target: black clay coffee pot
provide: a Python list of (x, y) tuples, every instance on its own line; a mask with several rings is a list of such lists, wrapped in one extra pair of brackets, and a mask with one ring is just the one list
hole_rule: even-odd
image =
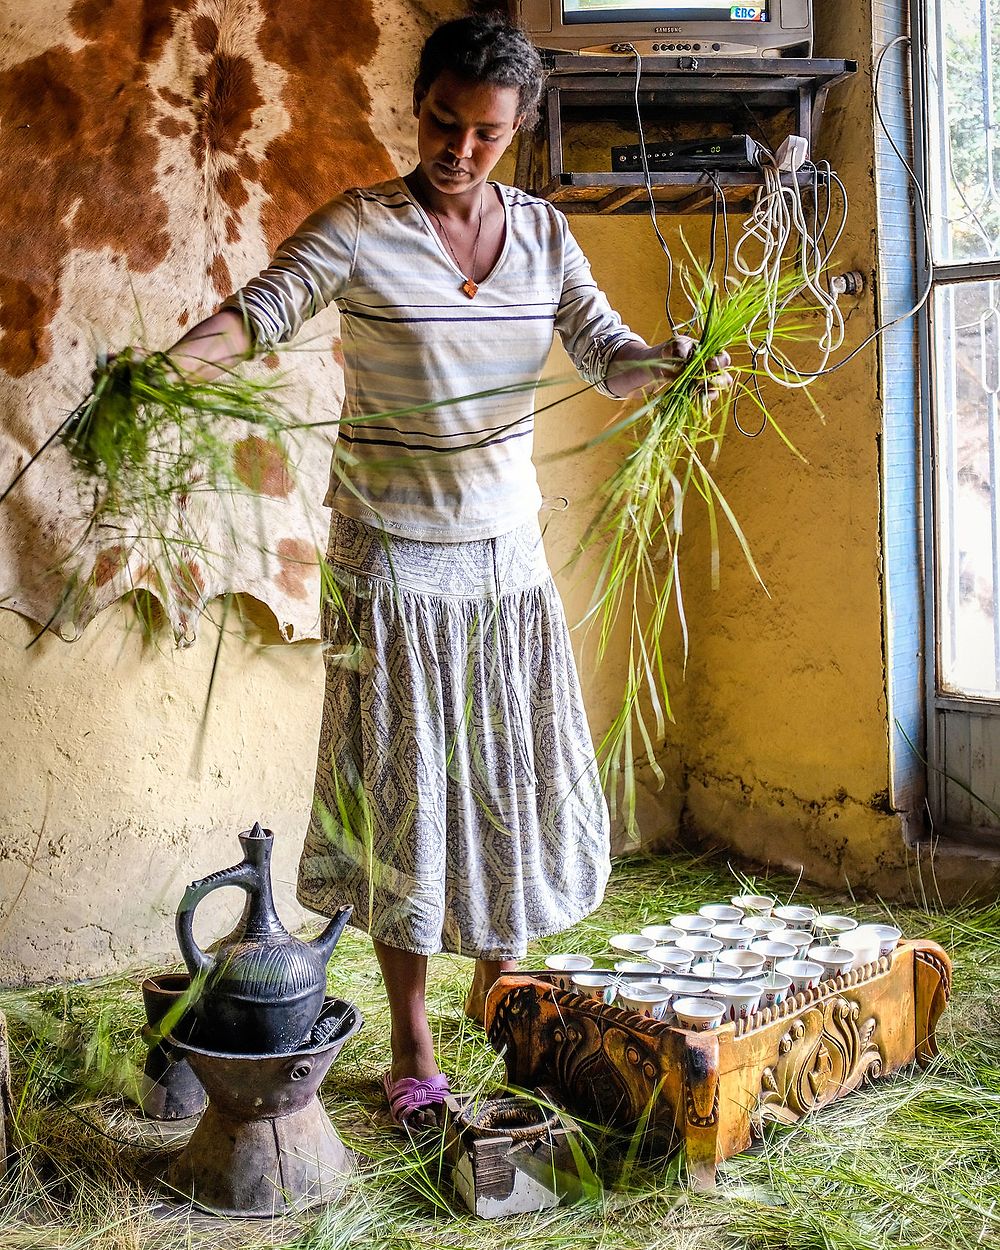
[[(307, 1043), (324, 1004), (327, 963), (352, 911), (351, 905), (342, 906), (321, 934), (309, 943), (290, 936), (279, 920), (273, 904), (270, 864), (274, 835), (257, 824), (239, 836), (245, 855), (241, 863), (190, 884), (184, 895), (175, 918), (178, 943), (197, 990), (191, 1009), (195, 1018), (195, 1042), (203, 1048), (223, 1052), (269, 1055), (294, 1052)], [(237, 926), (220, 944), (213, 957), (199, 948), (193, 936), (193, 914), (200, 901), (217, 888), (236, 885), (246, 890), (247, 902)]]

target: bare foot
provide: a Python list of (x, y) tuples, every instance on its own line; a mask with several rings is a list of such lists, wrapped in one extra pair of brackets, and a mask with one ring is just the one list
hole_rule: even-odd
[(477, 960), (474, 975), (464, 1008), (466, 1016), (481, 1027), (484, 1025), (485, 1005), (488, 992), (498, 978), (503, 975), (517, 971), (517, 960)]

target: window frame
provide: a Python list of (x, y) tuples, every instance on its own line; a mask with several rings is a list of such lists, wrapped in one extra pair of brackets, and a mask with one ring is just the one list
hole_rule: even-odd
[(930, 291), (917, 317), (917, 385), (920, 427), (920, 473), (924, 578), (924, 694), (926, 723), (927, 799), (933, 831), (951, 838), (987, 833), (994, 820), (982, 820), (987, 811), (970, 796), (994, 738), (1000, 744), (1000, 698), (953, 693), (942, 689), (941, 613), (939, 609), (942, 575), (939, 547), (940, 511), (936, 454), (940, 386), (935, 374), (935, 298), (939, 290), (965, 282), (1000, 281), (1000, 259), (932, 263), (933, 201), (930, 177), (932, 97), (930, 39), (938, 41), (938, 63), (943, 63), (943, 50), (930, 14), (930, 0), (912, 0), (910, 7), (910, 74), (912, 109), (913, 170), (924, 199), (914, 204), (914, 271), (919, 292)]

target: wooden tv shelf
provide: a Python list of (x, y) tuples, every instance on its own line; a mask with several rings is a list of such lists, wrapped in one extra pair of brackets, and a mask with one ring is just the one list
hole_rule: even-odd
[[(519, 138), (514, 181), (518, 186), (558, 205), (564, 212), (603, 215), (649, 211), (649, 190), (658, 209), (679, 214), (710, 210), (721, 192), (728, 206), (748, 205), (763, 181), (758, 171), (677, 171), (650, 174), (648, 190), (645, 174), (567, 168), (567, 131), (613, 122), (633, 141), (639, 139), (635, 116), (636, 64), (629, 56), (602, 57), (559, 55), (551, 57), (539, 128)], [(703, 57), (693, 53), (643, 58), (637, 98), (647, 134), (665, 124), (673, 133), (705, 135), (709, 126), (717, 133), (755, 133), (774, 147), (790, 133), (806, 136), (814, 150), (829, 89), (856, 73), (856, 61), (834, 59)], [(814, 182), (813, 173), (785, 174), (786, 185), (794, 178), (804, 187)]]

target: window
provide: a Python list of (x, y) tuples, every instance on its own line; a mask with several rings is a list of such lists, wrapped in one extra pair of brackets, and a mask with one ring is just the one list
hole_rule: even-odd
[(913, 31), (916, 153), (928, 207), (932, 289), (922, 314), (921, 339), (923, 374), (927, 596), (927, 736), (930, 805), (939, 831), (1000, 829), (1000, 96), (1000, 11), (988, 0), (962, 4), (920, 0)]

